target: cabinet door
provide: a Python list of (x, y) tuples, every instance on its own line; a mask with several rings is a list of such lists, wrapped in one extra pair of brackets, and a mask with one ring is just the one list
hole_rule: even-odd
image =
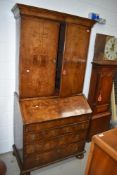
[(26, 98), (27, 97), (31, 97), (46, 96), (53, 95), (55, 90), (55, 81), (56, 67), (56, 63), (58, 44), (59, 27), (59, 23), (54, 21), (43, 19), (31, 17), (22, 17), (21, 26), (21, 39), (20, 66), (20, 97)]
[(108, 104), (110, 103), (110, 99), (112, 87), (112, 84), (114, 76), (114, 71), (113, 73), (112, 69), (108, 69), (104, 68), (106, 69), (101, 70), (103, 69), (99, 69), (99, 71), (97, 75), (97, 83), (96, 83), (97, 85), (95, 91), (95, 104), (98, 105)]
[(114, 75), (114, 70), (113, 72), (112, 68), (102, 68), (102, 66), (97, 66), (96, 68), (93, 64), (92, 74), (90, 83), (90, 87), (89, 92), (88, 101), (93, 111), (93, 114), (95, 114), (108, 111), (109, 110), (110, 102), (110, 98), (111, 94), (112, 86)]
[(66, 28), (65, 39), (64, 51), (63, 58), (63, 63), (61, 75), (61, 83), (60, 92), (60, 96), (69, 96), (73, 94), (77, 94), (82, 92), (84, 79), (86, 64), (88, 47), (89, 43), (90, 31), (87, 27), (75, 24), (67, 24)]

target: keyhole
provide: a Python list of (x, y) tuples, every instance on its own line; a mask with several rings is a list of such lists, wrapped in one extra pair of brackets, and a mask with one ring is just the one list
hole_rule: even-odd
[(62, 73), (64, 75), (68, 74), (67, 73), (66, 70), (63, 70)]
[(102, 100), (102, 98), (101, 93), (98, 97), (98, 102), (101, 102)]

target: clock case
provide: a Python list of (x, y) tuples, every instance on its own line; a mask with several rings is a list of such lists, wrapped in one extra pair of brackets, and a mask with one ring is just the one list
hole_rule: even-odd
[(117, 61), (117, 38), (113, 37), (107, 37), (107, 39), (105, 47), (105, 59), (113, 61), (111, 60), (113, 60)]
[(117, 65), (117, 60), (109, 60), (109, 59), (105, 57), (105, 46), (109, 39), (113, 38), (115, 36), (110, 36), (102, 34), (96, 34), (95, 46), (94, 51), (94, 57), (93, 62), (100, 64), (109, 65)]
[(92, 115), (89, 129), (88, 134), (87, 140), (90, 141), (93, 135), (103, 132), (109, 129), (110, 125), (111, 114), (110, 103), (111, 94), (113, 81), (114, 81), (115, 74), (117, 71), (117, 61), (106, 60), (104, 57), (104, 53), (106, 41), (109, 36), (101, 34), (97, 34), (96, 37), (95, 43), (94, 58), (92, 64), (92, 70), (90, 82), (90, 86), (89, 90), (88, 101), (90, 105), (93, 112), (92, 111)]

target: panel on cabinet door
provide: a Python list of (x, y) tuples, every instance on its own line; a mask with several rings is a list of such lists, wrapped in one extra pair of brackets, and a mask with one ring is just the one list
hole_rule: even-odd
[[(113, 77), (114, 79), (113, 75), (114, 76), (112, 71), (108, 69), (104, 69), (104, 71), (98, 73), (98, 79), (96, 92), (95, 97), (95, 103), (96, 105), (109, 104), (110, 100), (110, 98), (112, 87)], [(100, 69), (99, 71), (101, 71)]]
[(56, 68), (56, 64), (58, 45), (59, 29), (60, 25), (58, 22), (49, 20), (42, 19), (38, 18), (28, 17), (24, 16), (26, 17), (22, 17), (22, 22), (21, 20), (22, 25), (21, 32), (21, 39), (20, 66), (20, 97), (24, 98), (28, 97), (32, 97), (45, 96), (53, 95), (55, 90), (55, 82)]
[(89, 43), (90, 31), (87, 27), (78, 25), (76, 24), (67, 24), (66, 29), (65, 41), (64, 50), (63, 63), (61, 75), (61, 83), (60, 92), (60, 96), (68, 96), (74, 94), (80, 93), (82, 92), (84, 79), (86, 64), (88, 48)]

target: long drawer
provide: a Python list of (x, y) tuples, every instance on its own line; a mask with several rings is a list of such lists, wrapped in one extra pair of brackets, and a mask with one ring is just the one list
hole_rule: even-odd
[(60, 126), (57, 128), (45, 129), (47, 130), (32, 132), (25, 132), (24, 134), (24, 138), (25, 142), (24, 145), (27, 144), (34, 143), (35, 141), (39, 141), (44, 140), (55, 137), (68, 133), (78, 133), (79, 131), (88, 129), (89, 123), (89, 121), (85, 121), (83, 122), (70, 124), (67, 126)]
[(76, 155), (84, 150), (84, 142), (77, 142), (75, 143), (70, 144), (66, 145), (63, 145), (63, 147), (55, 149), (56, 150), (51, 150), (43, 153), (37, 154), (32, 154), (28, 156), (28, 157), (24, 159), (24, 165), (25, 169), (32, 168), (37, 166), (41, 166), (45, 165), (44, 166), (51, 163), (67, 157), (74, 155)]
[(84, 132), (79, 132), (79, 134), (72, 134), (74, 133), (59, 136), (54, 138), (55, 139), (49, 139), (45, 141), (44, 140), (42, 141), (33, 142), (32, 144), (26, 145), (24, 146), (24, 150), (25, 156), (26, 156), (33, 153), (38, 153), (50, 150), (59, 148), (63, 147), (63, 145), (69, 144), (71, 143), (85, 140), (87, 131), (82, 131)]
[(80, 115), (82, 116), (77, 116), (69, 117), (61, 119), (57, 120), (59, 119), (44, 122), (31, 124), (28, 124), (24, 126), (24, 132), (32, 132), (41, 131), (47, 129), (58, 127), (63, 126), (70, 124), (82, 122), (88, 120), (89, 120), (89, 116), (87, 115)]

